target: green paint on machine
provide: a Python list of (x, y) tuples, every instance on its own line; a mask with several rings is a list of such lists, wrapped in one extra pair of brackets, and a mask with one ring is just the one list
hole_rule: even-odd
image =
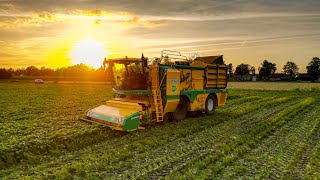
[(171, 88), (171, 91), (174, 92), (178, 89), (177, 84), (173, 84)]
[(124, 119), (122, 123), (123, 123), (122, 128), (126, 131), (138, 129), (140, 122), (140, 113), (138, 112), (136, 112), (134, 113), (129, 116), (128, 116), (125, 118)]
[(226, 89), (207, 89), (203, 90), (189, 90), (181, 91), (181, 95), (185, 95), (189, 98), (190, 102), (194, 102), (194, 101), (199, 94), (212, 93), (226, 93), (229, 91)]
[(168, 95), (167, 98), (169, 100), (176, 99), (180, 99), (180, 95)]

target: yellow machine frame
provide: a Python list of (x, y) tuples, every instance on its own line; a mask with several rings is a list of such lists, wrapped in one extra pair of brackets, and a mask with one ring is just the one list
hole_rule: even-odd
[(106, 104), (95, 108), (87, 112), (86, 117), (81, 119), (86, 121), (98, 123), (110, 127), (115, 130), (128, 131), (132, 131), (138, 129), (144, 129), (144, 125), (154, 122), (161, 122), (169, 118), (183, 119), (186, 112), (202, 112), (209, 115), (214, 113), (214, 107), (225, 105), (227, 98), (227, 70), (225, 64), (221, 63), (213, 63), (222, 59), (222, 56), (212, 56), (208, 57), (204, 57), (190, 61), (186, 60), (172, 62), (167, 57), (164, 64), (161, 60), (146, 67), (146, 58), (130, 58), (110, 60), (106, 62), (111, 64), (116, 63), (123, 63), (127, 65), (131, 63), (135, 63), (137, 69), (140, 70), (138, 65), (144, 65), (141, 69), (141, 77), (146, 78), (146, 89), (138, 90), (131, 90), (121, 89), (121, 83), (119, 83), (119, 76), (114, 73), (115, 80), (117, 89), (114, 89), (116, 97), (106, 102)]

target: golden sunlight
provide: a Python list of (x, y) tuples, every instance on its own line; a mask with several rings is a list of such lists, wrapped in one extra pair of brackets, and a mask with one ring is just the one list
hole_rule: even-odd
[(72, 63), (74, 64), (78, 64), (82, 63), (87, 65), (92, 66), (95, 68), (99, 68), (102, 64), (105, 57), (107, 56), (108, 52), (104, 47), (104, 43), (88, 38), (83, 40), (76, 44), (70, 52), (70, 58), (72, 59)]

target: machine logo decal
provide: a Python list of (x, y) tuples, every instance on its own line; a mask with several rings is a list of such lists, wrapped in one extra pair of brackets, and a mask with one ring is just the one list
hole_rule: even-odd
[(179, 82), (179, 79), (175, 78), (172, 78), (168, 80), (171, 82)]
[(173, 84), (171, 88), (172, 92), (175, 92), (178, 88), (177, 89), (177, 84)]

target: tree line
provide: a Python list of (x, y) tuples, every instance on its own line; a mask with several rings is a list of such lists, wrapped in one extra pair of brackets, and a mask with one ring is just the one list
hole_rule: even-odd
[[(68, 77), (72, 77), (81, 80), (103, 80), (108, 81), (111, 77), (107, 75), (106, 70), (102, 67), (95, 69), (91, 67), (84, 64), (75, 65), (56, 69), (48, 68), (44, 67), (38, 68), (34, 66), (30, 66), (26, 68), (21, 68), (15, 69), (11, 68), (7, 69), (3, 68), (0, 68), (0, 79), (8, 79), (14, 76), (32, 76), (61, 77), (65, 78)], [(246, 78), (244, 77), (256, 76), (256, 68), (247, 64), (242, 63), (237, 66), (235, 70), (232, 64), (228, 64), (228, 75), (231, 80), (235, 76), (233, 75), (240, 76), (240, 80)], [(269, 80), (272, 76), (277, 70), (276, 64), (271, 62), (267, 60), (264, 60), (258, 69), (258, 78), (262, 80)], [(307, 73), (310, 77), (312, 81), (318, 80), (320, 76), (320, 61), (319, 57), (314, 57), (308, 64), (307, 68)], [(299, 73), (299, 68), (296, 63), (292, 61), (288, 61), (282, 68), (283, 72), (288, 80), (293, 80), (297, 78)]]
[(34, 66), (30, 66), (26, 68), (19, 68), (15, 69), (11, 68), (7, 69), (3, 68), (0, 68), (0, 79), (8, 79), (12, 77), (13, 76), (21, 76), (19, 77), (28, 76), (50, 77), (71, 78), (79, 80), (108, 80), (105, 70), (103, 67), (96, 69), (93, 68), (84, 64), (78, 64), (76, 65), (55, 69), (43, 67), (39, 68), (38, 68)]
[[(234, 68), (232, 64), (227, 65), (228, 69), (228, 73), (229, 79), (233, 79), (235, 74), (240, 80), (244, 80), (248, 77), (252, 76), (256, 76), (256, 68), (247, 64), (242, 63), (237, 66), (235, 70), (232, 68)], [(264, 60), (258, 69), (258, 78), (261, 80), (270, 80), (273, 74), (277, 71), (277, 68), (276, 64), (271, 62), (267, 60)], [(319, 57), (313, 57), (306, 67), (307, 71), (307, 74), (313, 82), (319, 79), (320, 77), (320, 61)], [(287, 63), (283, 66), (282, 71), (285, 76), (287, 80), (291, 81), (296, 79), (298, 77), (299, 73), (299, 68), (297, 64), (295, 62), (291, 61), (287, 61)]]

